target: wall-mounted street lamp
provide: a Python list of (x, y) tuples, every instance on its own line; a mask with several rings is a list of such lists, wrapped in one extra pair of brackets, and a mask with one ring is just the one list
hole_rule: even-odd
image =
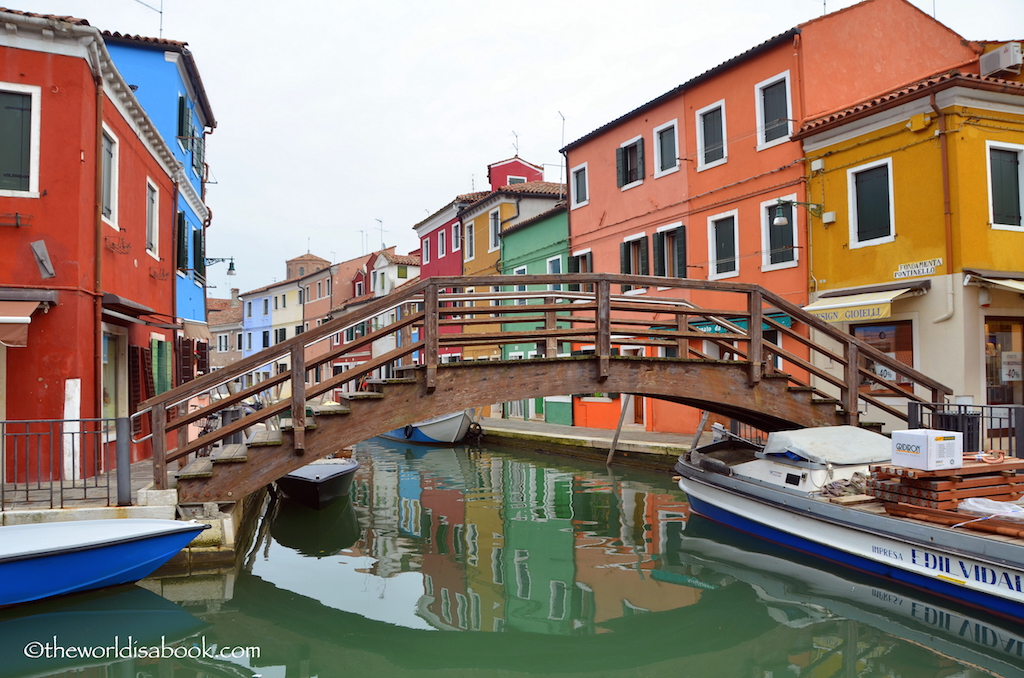
[(775, 226), (785, 226), (789, 225), (789, 221), (785, 215), (785, 210), (782, 208), (786, 205), (797, 205), (805, 207), (812, 216), (820, 218), (823, 212), (823, 205), (814, 203), (803, 202), (780, 199), (777, 202), (776, 214), (772, 223)]
[(220, 263), (227, 261), (229, 264), (226, 274), (232, 276), (236, 275), (236, 269), (233, 261), (233, 257), (229, 257), (227, 258), (204, 258), (204, 265), (209, 266), (213, 264)]

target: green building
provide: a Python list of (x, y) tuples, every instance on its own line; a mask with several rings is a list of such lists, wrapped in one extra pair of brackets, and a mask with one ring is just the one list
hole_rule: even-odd
[[(501, 232), (501, 275), (563, 274), (566, 270), (568, 251), (568, 218), (565, 203), (561, 204), (536, 216), (507, 228)], [(535, 419), (557, 424), (572, 425), (572, 407), (571, 394), (504, 403), (503, 417), (508, 418)], [(528, 359), (537, 357), (537, 345), (533, 343), (505, 345), (502, 356), (503, 360)], [(518, 323), (504, 323), (503, 331), (533, 329), (532, 324)], [(539, 286), (521, 286), (509, 286), (509, 291), (544, 291)], [(569, 355), (570, 344), (564, 343), (558, 350), (558, 355)], [(539, 298), (528, 303), (543, 303), (543, 299)]]

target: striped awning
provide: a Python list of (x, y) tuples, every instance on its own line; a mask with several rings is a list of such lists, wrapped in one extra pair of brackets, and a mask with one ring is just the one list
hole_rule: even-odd
[(9, 347), (27, 347), (28, 330), (32, 314), (40, 305), (38, 301), (0, 301), (0, 343)]
[(804, 307), (806, 311), (829, 323), (855, 322), (877, 320), (891, 317), (891, 303), (896, 299), (911, 292), (913, 288), (909, 287), (883, 291), (825, 298), (820, 299)]
[(978, 276), (978, 279), (990, 284), (1024, 294), (1024, 280), (988, 278)]

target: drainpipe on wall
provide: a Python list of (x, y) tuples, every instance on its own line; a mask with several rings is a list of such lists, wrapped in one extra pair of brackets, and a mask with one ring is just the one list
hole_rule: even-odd
[(947, 282), (947, 309), (945, 313), (934, 319), (932, 323), (939, 323), (950, 319), (954, 313), (953, 268), (952, 217), (950, 190), (947, 131), (945, 118), (937, 104), (934, 92), (930, 96), (930, 104), (938, 119), (943, 192), (945, 249)]
[(94, 190), (95, 196), (94, 219), (95, 230), (94, 291), (94, 325), (95, 329), (94, 364), (94, 379), (95, 417), (99, 418), (103, 417), (103, 378), (102, 365), (103, 343), (102, 314), (103, 308), (102, 271), (103, 230), (102, 207), (103, 198), (102, 191), (103, 137), (103, 79), (97, 45), (94, 39), (90, 45), (90, 54), (94, 63), (94, 81), (96, 93), (96, 114), (95, 161), (94, 165), (95, 173)]

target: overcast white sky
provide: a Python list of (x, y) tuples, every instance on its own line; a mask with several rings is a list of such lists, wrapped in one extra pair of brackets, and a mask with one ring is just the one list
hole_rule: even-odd
[[(232, 286), (247, 291), (284, 278), (284, 260), (308, 251), (333, 261), (344, 261), (388, 244), (403, 255), (419, 246), (412, 226), (462, 193), (486, 187), (486, 164), (515, 155), (545, 166), (547, 180), (560, 181), (560, 147), (735, 55), (808, 19), (855, 4), (854, 0), (567, 0), (495, 2), (464, 0), (295, 0), (291, 1), (163, 0), (163, 37), (190, 43), (219, 125), (207, 142), (213, 184), (207, 190), (214, 216), (207, 246), (208, 257), (234, 257), (238, 276), (226, 277), (226, 263), (209, 269), (210, 296), (227, 297)], [(1007, 40), (1024, 38), (1024, 0), (912, 0), (918, 7), (969, 39)], [(0, 4), (25, 11), (82, 17), (101, 30), (159, 37), (162, 16), (135, 0), (0, 0)], [(158, 9), (162, 0), (145, 0)]]

